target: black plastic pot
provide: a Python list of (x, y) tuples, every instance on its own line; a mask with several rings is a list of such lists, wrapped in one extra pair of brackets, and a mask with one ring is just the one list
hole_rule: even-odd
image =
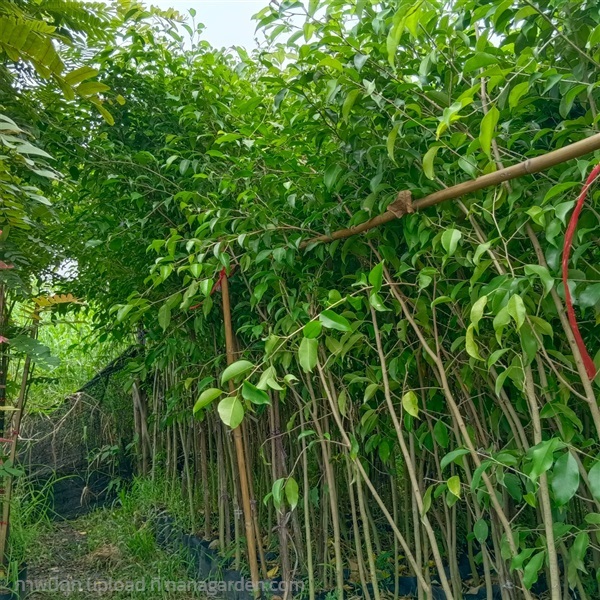
[(246, 588), (247, 581), (239, 571), (233, 569), (223, 572), (223, 581), (228, 584), (227, 589), (223, 595), (225, 600), (252, 600), (252, 593)]
[(183, 544), (188, 548), (192, 563), (199, 580), (205, 580), (214, 577), (219, 567), (218, 558), (215, 552), (209, 547), (209, 543), (194, 535), (183, 535)]

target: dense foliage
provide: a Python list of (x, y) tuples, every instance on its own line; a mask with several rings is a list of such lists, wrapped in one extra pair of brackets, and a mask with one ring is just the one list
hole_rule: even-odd
[[(417, 197), (586, 138), (598, 131), (600, 6), (597, 2), (431, 1), (313, 0), (303, 3), (286, 0), (263, 9), (256, 17), (269, 42), (252, 56), (242, 49), (216, 51), (202, 40), (202, 26), (120, 2), (102, 36), (65, 52), (84, 61), (98, 98), (77, 101), (60, 85), (62, 97), (48, 100), (53, 82), (17, 87), (25, 102), (5, 104), (9, 134), (27, 118), (38, 135), (39, 157), (54, 157), (55, 172), (29, 163), (28, 142), (9, 139), (0, 166), (3, 216), (13, 218), (9, 202), (47, 206), (28, 179), (53, 178), (46, 192), (55, 216), (44, 220), (34, 248), (13, 225), (1, 248), (16, 268), (0, 272), (9, 295), (16, 275), (28, 281), (55, 267), (54, 290), (72, 293), (94, 306), (95, 323), (105, 339), (137, 339), (145, 352), (129, 366), (137, 416), (140, 470), (162, 470), (188, 494), (191, 525), (234, 549), (239, 564), (246, 539), (251, 574), (254, 552), (277, 542), (283, 578), (307, 577), (310, 592), (333, 585), (342, 598), (347, 567), (367, 596), (377, 599), (388, 577), (397, 596), (402, 568), (415, 575), (419, 597), (428, 597), (439, 584), (448, 598), (462, 598), (460, 558), (466, 556), (475, 585), (483, 584), (487, 598), (530, 598), (547, 583), (552, 599), (598, 595), (600, 499), (598, 380), (590, 383), (564, 312), (560, 265), (566, 222), (593, 155), (413, 214), (362, 235), (326, 244), (308, 241), (316, 235), (360, 223), (384, 211), (402, 189)], [(583, 336), (593, 355), (598, 349), (600, 298), (597, 192), (580, 218), (569, 278)], [(221, 292), (231, 294), (235, 361), (228, 366)], [(244, 533), (237, 515), (246, 491), (255, 502)], [(9, 59), (20, 59), (0, 41)]]

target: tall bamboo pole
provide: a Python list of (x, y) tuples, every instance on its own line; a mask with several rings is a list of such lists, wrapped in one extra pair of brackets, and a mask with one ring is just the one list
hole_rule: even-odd
[(312, 238), (302, 243), (300, 247), (304, 248), (314, 243), (327, 242), (351, 237), (402, 217), (407, 213), (416, 212), (448, 200), (454, 199), (487, 187), (498, 185), (507, 181), (529, 174), (533, 174), (594, 151), (600, 149), (600, 134), (596, 134), (587, 138), (542, 155), (479, 177), (475, 179), (455, 185), (433, 193), (411, 203), (410, 192), (400, 192), (396, 201), (389, 206), (386, 212), (358, 225)]
[[(247, 544), (248, 556), (251, 578), (255, 594), (259, 594), (259, 574), (254, 531), (253, 527), (252, 512), (246, 466), (244, 447), (240, 425), (232, 430), (237, 458), (239, 479), (241, 491)], [(228, 277), (224, 276), (221, 283), (223, 306), (223, 312), (226, 343), (227, 364), (231, 365), (235, 360), (235, 350), (231, 317), (231, 312), (228, 282)], [(234, 385), (231, 379), (229, 383), (230, 392), (234, 393)]]

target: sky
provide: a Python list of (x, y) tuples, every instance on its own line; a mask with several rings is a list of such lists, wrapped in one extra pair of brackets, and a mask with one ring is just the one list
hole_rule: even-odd
[(204, 36), (213, 46), (218, 48), (239, 45), (251, 50), (257, 45), (254, 39), (254, 34), (256, 23), (251, 20), (252, 15), (256, 13), (268, 4), (268, 0), (147, 0), (147, 3), (162, 8), (173, 8), (187, 16), (189, 8), (194, 8), (196, 12), (196, 20), (206, 26)]

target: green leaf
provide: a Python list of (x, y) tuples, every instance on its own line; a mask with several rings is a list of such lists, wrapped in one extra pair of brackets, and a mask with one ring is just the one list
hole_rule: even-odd
[(423, 496), (423, 508), (421, 516), (422, 517), (428, 512), (431, 506), (432, 500), (432, 495), (434, 487), (435, 486), (431, 485), (427, 489), (424, 495)]
[(363, 402), (364, 403), (371, 399), (376, 393), (380, 388), (380, 387), (378, 383), (371, 383), (366, 387), (364, 395)]
[(502, 340), (502, 336), (504, 328), (510, 323), (510, 315), (506, 306), (499, 310), (494, 318), (493, 322), (493, 326), (496, 333), (496, 338), (501, 345)]
[(565, 202), (559, 204), (554, 207), (555, 211), (555, 215), (558, 220), (564, 225), (566, 224), (566, 218), (568, 214), (575, 204), (574, 199), (569, 201)]
[(459, 230), (450, 228), (446, 230), (442, 235), (441, 240), (442, 245), (448, 255), (449, 256), (453, 256), (455, 252), (459, 242), (462, 238), (462, 234)]
[(278, 384), (277, 378), (277, 373), (275, 367), (271, 365), (262, 373), (259, 381), (257, 385), (257, 389), (265, 391), (269, 388), (280, 391), (284, 389)]
[(514, 108), (518, 106), (519, 102), (523, 95), (527, 93), (529, 89), (529, 82), (523, 82), (514, 86), (511, 91), (509, 95), (509, 107)]
[(389, 158), (392, 162), (396, 163), (394, 153), (395, 142), (397, 137), (400, 125), (398, 122), (392, 129), (389, 134), (387, 139), (386, 146)]
[(438, 419), (433, 429), (434, 437), (437, 443), (444, 449), (448, 447), (449, 443), (449, 438), (448, 429), (444, 422)]
[(199, 288), (202, 293), (205, 297), (209, 297), (211, 293), (213, 286), (213, 280), (211, 279), (203, 279), (199, 284)]
[(503, 349), (497, 350), (491, 354), (489, 358), (488, 359), (488, 368), (492, 366), (506, 353), (510, 350), (509, 348), (505, 348)]
[(440, 147), (439, 145), (435, 145), (428, 149), (428, 150), (424, 156), (422, 162), (423, 166), (423, 170), (427, 178), (431, 180), (435, 179), (434, 168), (434, 161), (438, 151)]
[(589, 285), (578, 295), (578, 303), (581, 307), (586, 308), (590, 308), (595, 306), (600, 303), (600, 282), (595, 284)]
[(560, 415), (564, 416), (564, 417), (581, 432), (583, 428), (583, 424), (574, 411), (570, 408), (562, 403), (558, 400), (546, 403), (540, 411), (540, 416), (542, 419), (547, 418), (554, 418)]
[(388, 61), (391, 67), (395, 69), (395, 57), (397, 48), (405, 26), (405, 19), (406, 9), (404, 7), (397, 11), (393, 18), (392, 25), (386, 40), (386, 46)]
[(527, 589), (531, 589), (532, 585), (538, 580), (539, 572), (543, 567), (545, 556), (545, 551), (540, 551), (531, 558), (523, 570), (523, 583)]
[(372, 287), (371, 294), (375, 294), (379, 292), (381, 288), (383, 280), (383, 261), (376, 266), (369, 272), (368, 280)]
[(528, 458), (531, 460), (531, 468), (528, 474), (532, 481), (536, 481), (540, 475), (546, 472), (552, 467), (554, 460), (554, 452), (564, 445), (562, 441), (556, 438), (551, 438), (551, 439), (543, 441), (529, 449), (527, 453)]
[(488, 251), (491, 246), (491, 242), (487, 242), (483, 244), (479, 244), (476, 249), (473, 259), (474, 265), (478, 265), (480, 261), (482, 255)]
[(543, 285), (544, 289), (544, 296), (546, 296), (551, 290), (554, 285), (554, 278), (550, 274), (547, 268), (543, 266), (539, 265), (526, 265), (524, 268), (524, 273), (529, 276), (534, 275), (539, 277)]
[(331, 310), (325, 310), (320, 314), (319, 319), (323, 326), (327, 328), (341, 331), (346, 332), (352, 331), (350, 324), (347, 319)]
[(575, 587), (577, 578), (577, 570), (587, 575), (587, 571), (585, 567), (585, 557), (589, 546), (590, 540), (588, 533), (582, 530), (576, 537), (569, 552), (568, 571), (568, 580), (571, 587)]
[[(559, 195), (564, 195), (564, 192), (571, 189), (575, 187), (581, 186), (581, 182), (571, 181), (569, 182), (565, 182), (559, 183), (551, 187), (545, 195), (542, 204), (544, 204), (553, 198)], [(574, 201), (569, 201), (562, 204), (568, 205), (563, 209), (567, 211), (573, 207)], [(557, 209), (561, 204), (555, 206), (555, 214), (559, 216)], [(561, 220), (564, 224), (564, 218), (561, 218)]]
[(526, 360), (526, 364), (530, 364), (535, 358), (538, 348), (538, 342), (529, 323), (524, 323), (520, 331), (519, 337), (520, 337), (523, 354)]
[(342, 167), (337, 164), (333, 164), (327, 168), (324, 174), (324, 182), (327, 190), (331, 191), (335, 185), (338, 179), (342, 172)]
[(512, 558), (511, 565), (511, 570), (518, 570), (522, 569), (525, 562), (536, 552), (536, 548), (528, 548), (524, 549)]
[(544, 560), (547, 551), (543, 550), (533, 555), (523, 570), (523, 584), (529, 591), (531, 587), (538, 579), (539, 574), (544, 565)]
[(491, 144), (499, 118), (500, 114), (496, 106), (492, 106), (481, 122), (479, 139), (483, 152), (491, 159)]
[(455, 497), (460, 498), (461, 493), (461, 489), (460, 478), (456, 475), (447, 480), (447, 486), (449, 490)]
[(593, 495), (594, 499), (600, 502), (600, 461), (597, 461), (591, 468), (588, 473), (588, 477), (590, 485), (590, 491)]
[(234, 429), (240, 425), (244, 416), (244, 408), (237, 396), (230, 396), (220, 401), (218, 406), (218, 410), (221, 420), (232, 429)]
[(498, 57), (488, 53), (482, 52), (477, 52), (474, 56), (466, 60), (464, 66), (464, 72), (469, 73), (475, 70), (491, 65), (497, 65), (499, 61)]
[(214, 140), (214, 144), (219, 145), (239, 140), (243, 135), (236, 133), (225, 133)]
[(369, 301), (370, 305), (374, 307), (378, 312), (384, 312), (388, 310), (385, 306), (379, 294), (377, 293), (371, 293), (369, 296)]
[(477, 540), (482, 544), (486, 541), (488, 536), (489, 530), (487, 522), (481, 518), (475, 523), (473, 532)]
[(223, 391), (217, 388), (209, 388), (202, 392), (195, 404), (193, 408), (193, 414), (196, 414), (200, 410), (211, 404), (214, 400), (224, 393)]
[(273, 483), (272, 488), (272, 492), (271, 492), (275, 508), (279, 510), (283, 505), (283, 495), (284, 491), (285, 479), (284, 478), (280, 478)]
[(519, 477), (512, 473), (507, 473), (504, 475), (504, 479), (503, 483), (511, 497), (518, 502), (521, 502), (522, 498), (521, 481)]
[(108, 91), (110, 87), (100, 82), (86, 82), (80, 84), (76, 89), (77, 93), (85, 97)]
[(478, 325), (483, 315), (488, 299), (487, 295), (484, 295), (475, 302), (471, 308), (470, 317), (471, 322), (476, 332), (479, 333)]
[(349, 115), (352, 108), (356, 100), (360, 93), (360, 89), (352, 89), (347, 95), (342, 107), (342, 115), (344, 120), (348, 122)]
[(168, 327), (170, 323), (171, 319), (171, 310), (168, 304), (163, 304), (160, 308), (158, 314), (158, 323), (161, 327), (164, 332)]
[(459, 458), (469, 453), (469, 450), (464, 448), (459, 448), (449, 453), (442, 457), (440, 465), (442, 470), (448, 465), (453, 462), (454, 462)]
[(506, 309), (507, 307), (508, 314), (512, 317), (516, 324), (517, 331), (519, 330), (525, 321), (526, 311), (524, 303), (522, 299), (519, 295), (515, 294), (509, 299)]
[(87, 79), (94, 77), (98, 75), (98, 70), (88, 66), (83, 66), (68, 73), (64, 78), (66, 83), (71, 86), (75, 86), (76, 85)]
[(591, 31), (588, 38), (587, 47), (592, 48), (600, 43), (600, 25), (596, 25)]
[(239, 360), (232, 364), (227, 367), (224, 371), (221, 377), (221, 385), (232, 379), (236, 378), (248, 372), (254, 368), (254, 364), (246, 360)]
[(585, 515), (584, 519), (586, 523), (593, 525), (600, 525), (600, 513), (589, 513)]
[(322, 328), (322, 322), (313, 320), (308, 323), (303, 327), (303, 331), (304, 337), (309, 338), (317, 338), (321, 334)]
[(452, 298), (448, 296), (439, 296), (431, 303), (431, 307), (434, 307), (440, 304), (448, 303), (453, 302)]
[(473, 324), (470, 324), (467, 329), (465, 340), (465, 344), (467, 353), (473, 358), (477, 360), (484, 361), (479, 352), (478, 346), (474, 338), (474, 329)]
[(534, 330), (541, 336), (547, 335), (545, 336), (553, 337), (553, 330), (551, 324), (543, 319), (535, 316), (530, 315), (528, 320), (530, 320)]
[(304, 372), (312, 372), (317, 363), (318, 340), (304, 337), (301, 341), (298, 352), (299, 362)]
[(416, 394), (412, 391), (409, 391), (403, 395), (402, 400), (402, 405), (405, 411), (413, 417), (417, 418), (419, 413), (418, 398)]
[(258, 388), (248, 381), (244, 381), (242, 388), (242, 394), (243, 398), (257, 405), (270, 404), (270, 398), (266, 392)]
[(565, 120), (568, 116), (578, 95), (584, 92), (588, 86), (584, 84), (580, 84), (574, 86), (567, 91), (563, 96), (560, 103), (559, 108), (559, 113)]
[(325, 56), (318, 64), (318, 66), (325, 66), (333, 69), (337, 71), (342, 72), (344, 68), (343, 64), (338, 60), (330, 56)]
[(24, 334), (20, 334), (10, 339), (10, 346), (18, 352), (22, 352), (29, 356), (32, 361), (42, 367), (58, 367), (61, 363), (60, 358), (52, 355), (50, 348), (36, 339)]
[(355, 54), (353, 59), (354, 65), (357, 71), (360, 72), (366, 63), (369, 57), (369, 56), (365, 54), (364, 54), (359, 53)]
[(339, 394), (337, 399), (338, 407), (339, 410), (341, 415), (345, 417), (347, 416), (347, 396), (345, 390), (342, 390)]
[(531, 206), (525, 213), (530, 216), (534, 222), (542, 227), (546, 226), (545, 210), (538, 206)]
[(296, 508), (299, 498), (299, 491), (298, 484), (294, 478), (290, 476), (287, 480), (285, 484), (285, 494), (287, 502), (290, 507), (292, 511)]
[(555, 500), (561, 506), (567, 504), (575, 494), (579, 486), (579, 470), (577, 462), (569, 451), (559, 457), (554, 466), (552, 474), (552, 488)]

